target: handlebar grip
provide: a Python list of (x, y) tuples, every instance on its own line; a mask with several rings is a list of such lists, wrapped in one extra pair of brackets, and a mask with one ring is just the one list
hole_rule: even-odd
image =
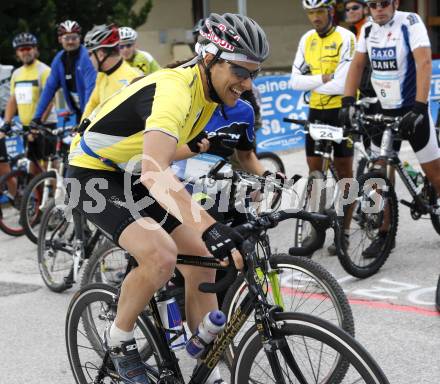
[(232, 259), (230, 257), (230, 264), (227, 269), (227, 273), (226, 273), (225, 277), (215, 283), (202, 283), (198, 286), (200, 291), (206, 293), (217, 293), (225, 291), (230, 287), (235, 280), (238, 272), (236, 268)]
[(283, 122), (287, 122), (301, 125), (305, 125), (307, 124), (307, 120), (298, 119), (284, 118), (283, 117)]

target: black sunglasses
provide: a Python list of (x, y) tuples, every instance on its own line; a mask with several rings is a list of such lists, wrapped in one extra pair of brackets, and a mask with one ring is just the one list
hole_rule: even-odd
[(372, 9), (377, 9), (375, 8), (379, 7), (383, 9), (388, 7), (391, 3), (391, 1), (389, 0), (384, 0), (386, 1), (374, 2), (369, 2), (367, 3), (368, 7)]
[(231, 70), (233, 74), (242, 79), (245, 80), (249, 78), (252, 80), (256, 78), (258, 74), (261, 70), (261, 67), (254, 71), (251, 71), (244, 67), (231, 62), (227, 60), (223, 60), (230, 65)]
[(356, 11), (361, 9), (361, 6), (359, 5), (354, 5), (351, 7), (346, 7), (345, 10), (347, 12), (352, 11)]
[(130, 44), (125, 44), (119, 45), (119, 49), (130, 48), (135, 44), (131, 43), (128, 43)]

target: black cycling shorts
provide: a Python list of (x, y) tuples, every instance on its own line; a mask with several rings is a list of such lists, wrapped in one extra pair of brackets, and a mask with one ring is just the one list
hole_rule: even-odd
[[(422, 122), (417, 128), (415, 133), (408, 140), (418, 159), (421, 164), (429, 162), (438, 159), (440, 156), (440, 145), (430, 113), (427, 111)], [(403, 116), (412, 109), (410, 107), (389, 110), (383, 110), (379, 111), (385, 115), (394, 117)], [(379, 154), (381, 145), (382, 133), (378, 132), (372, 136), (372, 144), (371, 149), (375, 154)], [(401, 145), (401, 141), (394, 141), (393, 148), (396, 152), (399, 152)]]
[(8, 156), (7, 152), (6, 147), (5, 137), (1, 138), (3, 139), (0, 139), (0, 162), (7, 162), (8, 160)]
[[(35, 161), (43, 160), (50, 156), (55, 154), (56, 150), (56, 141), (57, 141), (56, 137), (48, 135), (42, 135), (40, 134), (35, 137), (34, 141), (28, 143), (28, 157)], [(45, 124), (45, 128), (46, 127), (52, 130), (56, 128), (56, 124)]]
[[(110, 171), (89, 169), (69, 166), (66, 178), (70, 206), (77, 209), (99, 228), (118, 245), (119, 237), (126, 227), (141, 217), (149, 217), (154, 219), (167, 233), (171, 233), (182, 223), (165, 210), (149, 193), (142, 183), (133, 184), (138, 180), (138, 177), (131, 177), (131, 193), (134, 203), (145, 198), (147, 207), (142, 209), (137, 208), (133, 203), (128, 202), (124, 190), (124, 174)], [(81, 186), (79, 191), (72, 191), (75, 186)], [(77, 179), (79, 183), (72, 181), (67, 179)]]
[[(340, 126), (339, 120), (338, 118), (339, 108), (335, 109), (331, 109), (321, 110), (311, 108), (309, 112), (309, 121), (313, 123), (319, 123), (326, 124), (334, 126)], [(343, 140), (340, 144), (333, 143), (334, 158), (338, 158), (353, 157), (353, 144), (348, 142), (347, 140)], [(305, 143), (306, 153), (307, 157), (316, 157), (320, 155), (315, 154), (315, 140), (310, 137), (310, 135), (306, 135)]]

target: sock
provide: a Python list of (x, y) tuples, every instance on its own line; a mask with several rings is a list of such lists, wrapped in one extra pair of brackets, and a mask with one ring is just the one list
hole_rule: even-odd
[(134, 336), (134, 330), (127, 332), (120, 329), (116, 326), (115, 322), (114, 321), (110, 329), (109, 336), (109, 341), (108, 339), (109, 346), (114, 347), (121, 345), (123, 342), (131, 340)]
[(344, 235), (347, 237), (349, 237), (350, 233), (350, 229), (344, 229)]

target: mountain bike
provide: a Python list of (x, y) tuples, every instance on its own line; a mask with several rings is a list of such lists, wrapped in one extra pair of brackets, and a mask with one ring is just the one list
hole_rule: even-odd
[[(353, 317), (349, 303), (342, 289), (333, 276), (317, 263), (302, 257), (298, 257), (285, 254), (272, 254), (269, 235), (264, 231), (259, 234), (257, 241), (256, 256), (259, 264), (256, 270), (262, 285), (265, 289), (266, 297), (268, 301), (281, 307), (286, 311), (305, 312), (324, 319), (340, 327), (353, 336), (355, 332)], [(92, 255), (85, 266), (81, 282), (82, 287), (95, 282), (101, 282), (119, 287), (124, 276), (129, 257), (127, 252), (110, 242), (104, 242)], [(228, 220), (222, 222), (229, 224), (248, 221), (257, 218), (259, 214), (250, 204), (252, 199), (251, 194), (254, 189), (255, 176), (241, 171), (233, 171), (225, 173), (218, 172), (222, 169), (217, 165), (208, 173), (209, 179), (220, 182), (225, 180), (232, 180), (235, 190), (239, 189), (241, 185), (245, 184), (249, 187), (239, 196), (244, 202), (240, 203), (236, 200), (231, 203), (232, 207), (239, 205), (246, 209), (233, 212)], [(248, 292), (248, 286), (243, 276), (239, 275), (225, 294), (218, 294), (219, 304), (229, 320)], [(175, 296), (184, 315), (184, 279), (177, 270), (176, 275), (167, 287), (170, 293)], [(239, 342), (247, 329), (254, 324), (250, 315), (247, 322), (232, 343), (226, 354), (226, 361), (231, 367), (234, 354)], [(282, 187), (275, 183), (270, 189), (286, 190), (286, 186)], [(297, 249), (296, 253), (312, 252), (310, 249)], [(272, 182), (265, 179), (257, 178), (261, 184)], [(331, 226), (331, 219), (327, 218), (326, 226)], [(322, 222), (321, 229), (325, 226)]]
[(20, 211), (20, 220), (23, 226), (25, 234), (33, 243), (37, 244), (39, 228), (38, 224), (41, 218), (43, 211), (48, 207), (50, 202), (55, 196), (56, 190), (62, 187), (63, 179), (67, 157), (68, 147), (72, 138), (70, 127), (66, 128), (66, 124), (71, 114), (72, 113), (64, 113), (59, 115), (63, 120), (63, 126), (59, 128), (51, 130), (43, 126), (39, 127), (39, 129), (43, 135), (49, 135), (56, 138), (56, 152), (48, 157), (46, 171), (39, 174), (32, 179), (24, 191)]
[[(278, 211), (257, 218), (236, 228), (245, 240), (239, 247), (245, 263), (243, 275), (249, 287), (247, 295), (236, 309), (225, 328), (207, 348), (193, 372), (189, 383), (204, 383), (218, 363), (229, 345), (250, 315), (254, 311), (255, 325), (248, 330), (239, 345), (232, 365), (230, 383), (239, 383), (264, 381), (309, 383), (313, 381), (321, 383), (388, 383), (386, 376), (368, 352), (348, 334), (328, 322), (306, 314), (285, 312), (280, 307), (272, 305), (267, 301), (262, 284), (256, 273), (255, 236), (287, 219), (298, 218), (309, 220), (318, 228), (320, 222), (329, 220), (327, 216), (303, 211), (297, 212)], [(69, 362), (77, 384), (117, 382), (119, 378), (103, 345), (102, 336), (104, 330), (114, 319), (118, 303), (118, 289), (101, 283), (87, 285), (74, 295), (68, 309), (65, 332)], [(152, 383), (185, 383), (175, 352), (170, 347), (166, 337), (166, 331), (159, 314), (154, 296), (145, 310), (138, 315), (135, 331), (138, 347), (149, 377)], [(231, 260), (224, 279), (214, 284), (200, 284), (200, 291), (213, 293), (225, 289), (235, 280), (237, 273)], [(219, 263), (212, 258), (179, 256), (178, 263), (218, 269)], [(176, 331), (171, 340), (181, 336), (181, 331)], [(127, 268), (127, 272), (137, 264), (131, 261)], [(311, 250), (317, 246), (316, 242), (310, 244)]]
[(93, 252), (102, 242), (105, 238), (103, 234), (99, 229), (88, 222), (85, 217), (73, 209), (71, 215), (67, 215), (68, 212), (64, 206), (59, 206), (52, 200), (43, 214), (39, 230), (37, 254), (38, 252), (38, 265), (41, 277), (48, 288), (55, 292), (61, 292), (72, 287), (74, 283), (78, 281), (80, 268)]
[[(0, 230), (12, 236), (20, 236), (24, 234), (24, 230), (23, 225), (20, 219), (20, 208), (25, 188), (33, 177), (30, 170), (33, 163), (41, 173), (43, 169), (39, 162), (35, 162), (27, 157), (27, 140), (23, 139), (27, 131), (20, 124), (16, 123), (10, 132), (6, 133), (6, 146), (8, 154), (8, 161), (12, 170), (8, 173), (0, 177)], [(30, 217), (30, 221), (36, 220), (36, 217)]]
[[(342, 246), (342, 252), (345, 256), (345, 269), (353, 275), (359, 277), (367, 277), (377, 272), (386, 261), (394, 245), (398, 226), (398, 202), (394, 186), (391, 181), (391, 175), (394, 168), (412, 197), (412, 201), (400, 200), (400, 203), (410, 208), (411, 217), (415, 220), (419, 220), (423, 215), (428, 215), (436, 232), (440, 235), (440, 218), (437, 205), (437, 194), (434, 188), (425, 175), (420, 174), (421, 183), (418, 187), (407, 171), (393, 147), (394, 141), (401, 140), (398, 131), (400, 117), (390, 117), (379, 114), (375, 115), (360, 114), (360, 119), (369, 123), (370, 128), (379, 129), (383, 133), (379, 154), (372, 154), (370, 162), (375, 165), (358, 179), (359, 191), (356, 201), (358, 208), (354, 211), (359, 212), (357, 219), (352, 221), (352, 227), (350, 231), (350, 244)], [(372, 255), (366, 253), (367, 247), (380, 236), (384, 236), (384, 243), (379, 252)], [(368, 212), (363, 207), (378, 207), (372, 212)], [(380, 160), (383, 166), (376, 163)], [(379, 231), (385, 226), (385, 230)]]

